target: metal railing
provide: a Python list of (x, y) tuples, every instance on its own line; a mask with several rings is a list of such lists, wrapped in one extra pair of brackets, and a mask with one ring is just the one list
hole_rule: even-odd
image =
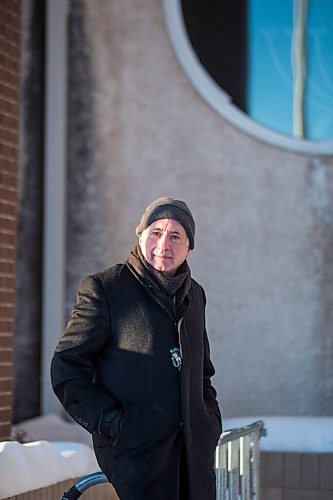
[(264, 422), (258, 421), (249, 425), (239, 428), (228, 430), (222, 434), (217, 447), (215, 455), (216, 495), (217, 500), (259, 500), (260, 496), (260, 485), (259, 481), (260, 469), (260, 462), (259, 441), (262, 436), (266, 435), (266, 431), (264, 427)]

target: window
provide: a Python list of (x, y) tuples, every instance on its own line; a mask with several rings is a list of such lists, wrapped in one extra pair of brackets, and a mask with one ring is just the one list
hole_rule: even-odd
[(278, 0), (204, 0), (163, 0), (169, 34), (180, 63), (195, 87), (211, 106), (224, 117), (243, 130), (267, 142), (298, 152), (314, 154), (333, 154), (333, 2), (329, 0), (297, 0), (285, 2)]

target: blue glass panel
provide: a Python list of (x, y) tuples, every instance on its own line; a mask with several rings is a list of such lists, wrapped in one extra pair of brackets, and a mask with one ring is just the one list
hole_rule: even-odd
[[(284, 134), (292, 135), (293, 109), (293, 81), (291, 59), (292, 31), (293, 27), (293, 2), (282, 0), (249, 0), (248, 5), (248, 85), (247, 92), (248, 112), (250, 116), (260, 123)], [(305, 132), (306, 138), (314, 140), (331, 140), (333, 136), (333, 0), (309, 0), (309, 5), (307, 21), (306, 56), (306, 90), (304, 100)]]

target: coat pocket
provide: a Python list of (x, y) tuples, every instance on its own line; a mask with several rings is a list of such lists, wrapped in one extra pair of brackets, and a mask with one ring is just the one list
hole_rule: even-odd
[(220, 414), (216, 412), (214, 407), (209, 405), (210, 404), (205, 403), (206, 409), (211, 421), (213, 421), (214, 425), (214, 429), (215, 427), (218, 434), (220, 436), (222, 432), (222, 423), (221, 419)]
[(124, 411), (122, 419), (119, 427), (119, 431), (117, 436), (115, 440), (111, 441), (111, 445), (114, 450), (120, 452), (126, 450), (128, 446), (128, 442), (136, 415), (137, 403), (129, 403), (125, 402), (123, 407), (123, 411)]

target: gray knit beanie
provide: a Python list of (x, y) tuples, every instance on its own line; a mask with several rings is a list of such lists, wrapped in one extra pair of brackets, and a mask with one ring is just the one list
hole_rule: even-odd
[(180, 223), (185, 229), (189, 239), (189, 244), (191, 251), (194, 247), (195, 223), (192, 214), (185, 202), (166, 197), (162, 197), (154, 201), (148, 205), (143, 215), (142, 216), (140, 224), (137, 226), (136, 231), (137, 236), (138, 236), (155, 221), (163, 219), (173, 219)]

